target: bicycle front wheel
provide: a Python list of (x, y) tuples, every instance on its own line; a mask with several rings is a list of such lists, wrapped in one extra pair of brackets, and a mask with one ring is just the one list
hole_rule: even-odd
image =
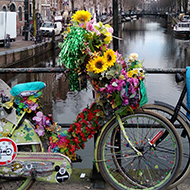
[[(170, 188), (173, 188), (181, 183), (189, 176), (190, 170), (190, 129), (188, 124), (187, 123), (187, 118), (185, 121), (185, 114), (184, 117), (182, 117), (178, 114), (176, 119), (173, 124), (176, 128), (177, 131), (180, 136), (182, 142), (183, 148), (183, 162), (179, 173), (175, 180), (170, 186)], [(163, 105), (159, 105), (155, 103), (153, 104), (147, 104), (142, 107), (156, 112), (162, 115), (169, 120), (171, 120), (171, 119), (174, 114), (174, 109), (167, 107)]]
[[(117, 120), (116, 119), (110, 122), (108, 126), (102, 130), (97, 146), (97, 160), (99, 169), (101, 174), (107, 183), (109, 183), (114, 188), (118, 190), (137, 189), (150, 189), (159, 190), (164, 188), (166, 189), (174, 180), (179, 171), (182, 161), (182, 146), (180, 138), (177, 132), (171, 123), (161, 115), (151, 111), (139, 109), (132, 114), (130, 114), (121, 118), (126, 135), (122, 131)], [(141, 154), (137, 154), (138, 150)]]

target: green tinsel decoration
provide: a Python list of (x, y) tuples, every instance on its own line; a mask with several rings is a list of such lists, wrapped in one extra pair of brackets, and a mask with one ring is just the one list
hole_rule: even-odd
[(74, 69), (78, 68), (78, 63), (80, 60), (82, 53), (82, 49), (84, 49), (85, 48), (84, 43), (86, 40), (84, 36), (84, 34), (88, 33), (89, 32), (80, 27), (75, 26), (71, 26), (70, 31), (67, 36), (64, 40), (62, 47), (62, 49), (59, 55), (59, 58), (58, 65), (63, 66), (63, 63), (65, 67), (69, 69)]
[(61, 66), (65, 67), (68, 71), (69, 68), (69, 71), (67, 73), (69, 77), (69, 85), (71, 90), (76, 91), (74, 90), (80, 91), (81, 89), (81, 83), (79, 75), (81, 74), (77, 73), (77, 68), (79, 67), (82, 55), (82, 50), (85, 48), (84, 43), (85, 42), (86, 42), (85, 34), (89, 32), (80, 27), (75, 26), (71, 26), (70, 31), (64, 40), (63, 44), (61, 45), (62, 49), (59, 55), (58, 65)]

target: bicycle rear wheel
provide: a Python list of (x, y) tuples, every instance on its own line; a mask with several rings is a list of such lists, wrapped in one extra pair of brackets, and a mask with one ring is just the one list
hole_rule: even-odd
[[(180, 136), (182, 142), (183, 148), (183, 161), (180, 172), (179, 173), (175, 180), (170, 186), (170, 188), (172, 188), (178, 185), (184, 181), (189, 174), (190, 172), (190, 130), (189, 126), (184, 118), (183, 118), (179, 115), (178, 115), (176, 120), (173, 125), (175, 126), (177, 131)], [(169, 120), (171, 119), (172, 115), (174, 115), (174, 110), (171, 108), (161, 105), (159, 105), (155, 103), (156, 104), (146, 104), (143, 108), (151, 110), (156, 112), (162, 115)]]
[[(102, 130), (97, 146), (97, 160), (99, 169), (101, 174), (107, 183), (108, 183), (114, 188), (118, 190), (147, 189), (155, 190), (166, 189), (174, 180), (180, 168), (182, 161), (182, 146), (180, 138), (177, 132), (171, 123), (165, 118), (159, 114), (146, 110), (142, 110), (138, 109), (134, 114), (130, 114), (121, 118), (123, 124), (125, 128), (125, 131), (130, 141), (136, 149), (142, 153), (141, 156), (136, 153), (130, 144), (126, 139), (116, 119), (110, 122), (107, 127)], [(166, 134), (164, 138), (162, 137)]]

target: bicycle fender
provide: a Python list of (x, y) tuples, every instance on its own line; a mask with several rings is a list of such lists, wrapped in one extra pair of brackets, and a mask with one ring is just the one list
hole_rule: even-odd
[[(163, 106), (174, 111), (175, 109), (175, 107), (171, 105), (164, 102), (158, 101), (154, 101), (155, 104)], [(185, 121), (189, 121), (186, 115), (181, 111), (179, 111), (178, 115), (184, 119)]]
[(98, 136), (95, 144), (94, 153), (95, 165), (98, 172), (100, 171), (99, 168), (98, 164), (96, 163), (98, 163), (97, 156), (97, 148), (99, 144), (100, 138), (102, 134), (106, 128), (116, 117), (115, 116), (113, 117), (102, 127), (101, 131)]

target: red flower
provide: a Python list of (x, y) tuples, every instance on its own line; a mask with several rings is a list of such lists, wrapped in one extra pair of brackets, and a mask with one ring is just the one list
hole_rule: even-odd
[(82, 140), (86, 142), (88, 140), (84, 137), (82, 137)]
[(90, 133), (90, 129), (88, 127), (84, 128), (86, 129), (87, 133)]
[(89, 113), (87, 116), (88, 121), (91, 121), (92, 120), (94, 116), (92, 112), (89, 110), (88, 109)]
[(74, 140), (77, 144), (79, 142), (79, 138), (77, 137), (75, 137)]
[(93, 137), (91, 134), (87, 137), (90, 139)]
[(74, 144), (70, 150), (68, 151), (73, 152), (77, 149), (75, 149), (75, 145)]

